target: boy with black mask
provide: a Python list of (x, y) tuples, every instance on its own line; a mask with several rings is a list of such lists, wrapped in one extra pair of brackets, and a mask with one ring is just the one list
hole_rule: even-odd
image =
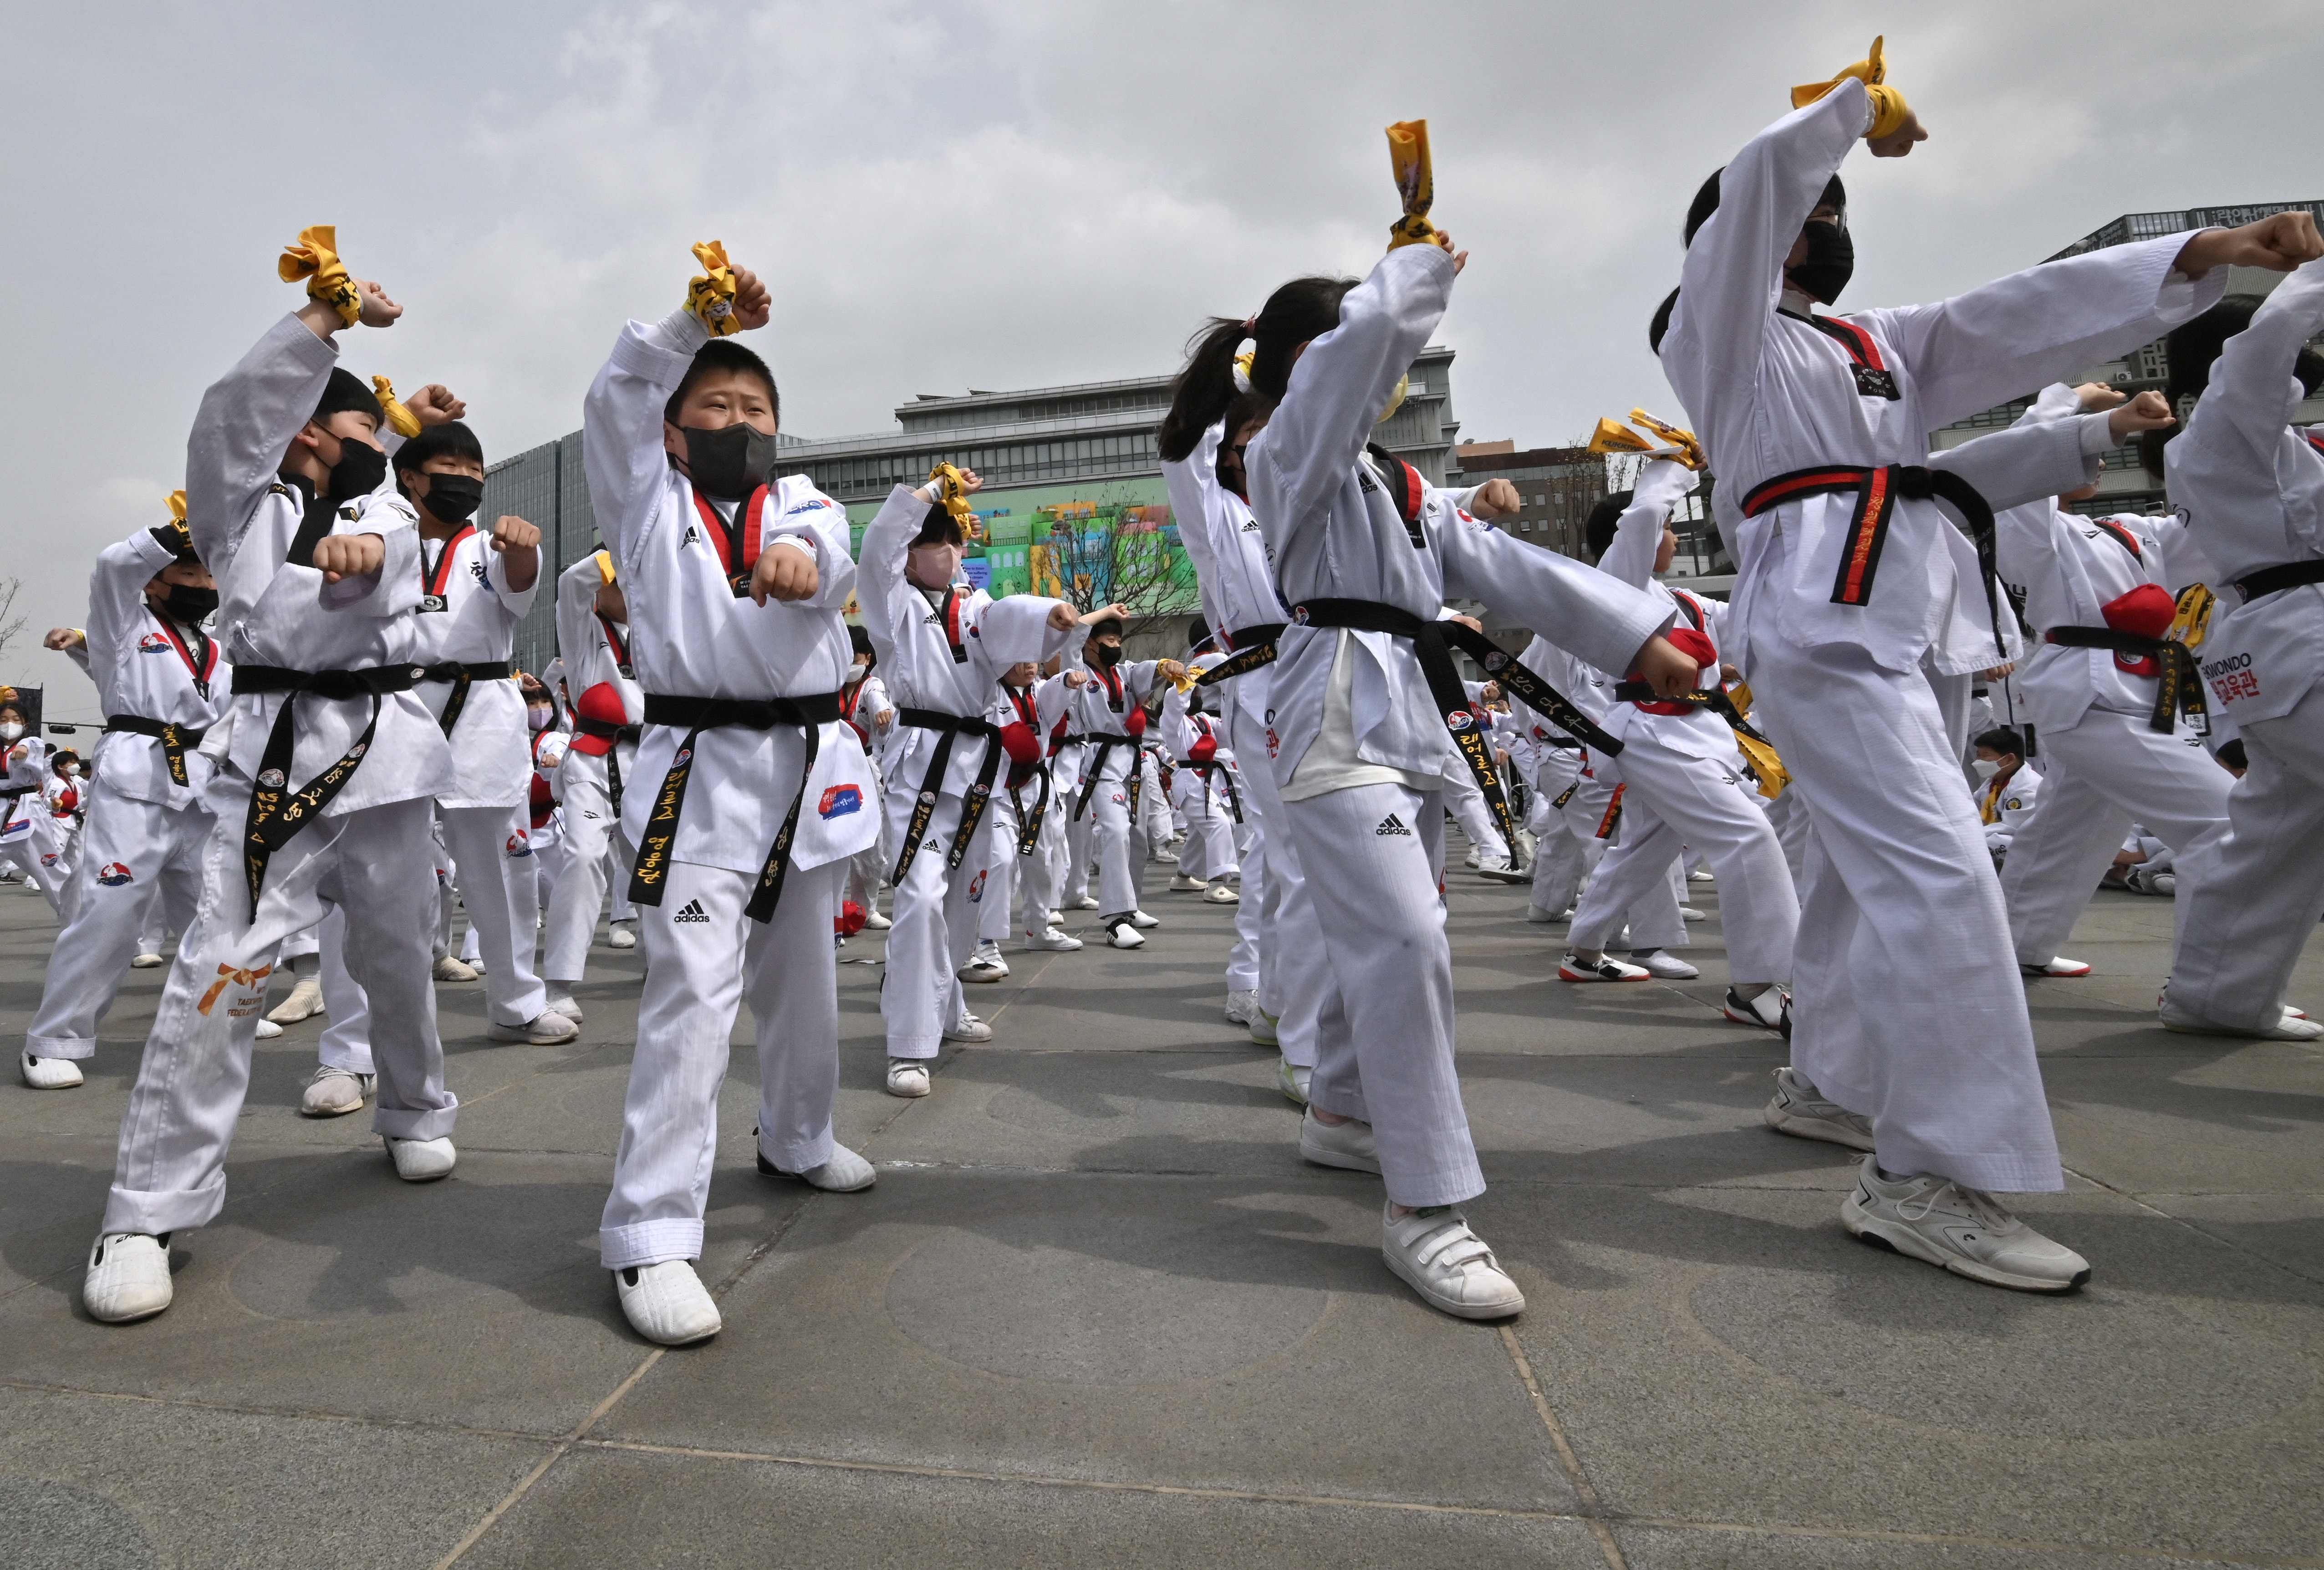
[(353, 278), (337, 255), (332, 228), (309, 228), (281, 261), (283, 278), (308, 280), (309, 302), (273, 327), (202, 399), (187, 449), (188, 515), (194, 549), (217, 576), (221, 598), (217, 635), (234, 667), (232, 705), (203, 745), (219, 765), (207, 799), (217, 817), (202, 857), (199, 900), (167, 980), (122, 1126), (115, 1179), (81, 1293), (91, 1316), (111, 1323), (152, 1316), (171, 1304), (170, 1235), (208, 1223), (224, 1203), (224, 1159), (244, 1102), (259, 1012), (281, 940), (318, 919), (326, 898), (346, 912), (348, 965), (368, 995), (379, 1073), (375, 1122), (401, 1178), (421, 1182), (451, 1171), (456, 1099), (446, 1088), (429, 970), (436, 896), (429, 829), (431, 798), (452, 784), (449, 753), (433, 716), (414, 692), (420, 556), (418, 532), (379, 493), (387, 469), (377, 397), (337, 364), (337, 333), (359, 322), (384, 328), (402, 313), (376, 284)]
[(1144, 946), (1141, 932), (1160, 923), (1140, 909), (1140, 890), (1148, 855), (1145, 837), (1138, 833), (1144, 792), (1142, 754), (1148, 719), (1145, 704), (1158, 681), (1175, 681), (1184, 675), (1184, 666), (1175, 660), (1124, 661), (1121, 657), (1126, 613), (1118, 605), (1093, 614), (1081, 653), (1092, 678), (1069, 695), (1068, 706), (1074, 731), (1087, 737), (1085, 759), (1071, 809), (1074, 818), (1094, 815), (1094, 846), (1100, 878), (1100, 923), (1111, 947), (1134, 948)]
[(100, 553), (90, 577), (88, 627), (51, 629), (45, 646), (74, 655), (97, 687), (106, 722), (97, 753), (102, 778), (83, 782), (86, 812), (73, 915), (58, 938), (19, 1065), (26, 1085), (41, 1089), (74, 1087), (83, 1083), (77, 1061), (94, 1057), (97, 1027), (111, 1005), (158, 897), (169, 926), (182, 931), (192, 920), (198, 890), (200, 853), (214, 821), (203, 798), (214, 764), (198, 750), (226, 700), (232, 672), (205, 626), (217, 605), (217, 587), (192, 545), (182, 493), (176, 493), (170, 522), (137, 531)]

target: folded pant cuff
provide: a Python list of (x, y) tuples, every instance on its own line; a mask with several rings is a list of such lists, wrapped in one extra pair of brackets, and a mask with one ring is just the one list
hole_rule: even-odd
[(666, 1218), (600, 1229), (601, 1263), (609, 1270), (637, 1268), (675, 1260), (694, 1261), (701, 1256), (705, 1225), (699, 1218)]
[(1480, 1167), (1474, 1160), (1452, 1168), (1415, 1173), (1384, 1173), (1384, 1188), (1390, 1202), (1411, 1208), (1462, 1204), (1485, 1193)]
[(223, 1172), (204, 1187), (188, 1190), (138, 1191), (114, 1186), (109, 1191), (101, 1231), (106, 1233), (122, 1233), (157, 1234), (199, 1228), (214, 1219), (221, 1209), (226, 1187)]
[(26, 1054), (36, 1057), (77, 1060), (84, 1060), (95, 1057), (97, 1043), (95, 1039), (52, 1037), (27, 1035), (23, 1048)]
[(430, 1140), (449, 1136), (454, 1130), (458, 1106), (455, 1104), (440, 1109), (419, 1110), (379, 1106), (375, 1108), (373, 1128), (374, 1131), (384, 1136), (410, 1140)]

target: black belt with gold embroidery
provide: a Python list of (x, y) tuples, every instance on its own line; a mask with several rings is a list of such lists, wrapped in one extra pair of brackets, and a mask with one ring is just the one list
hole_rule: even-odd
[(963, 734), (982, 738), (984, 747), (978, 774), (963, 806), (960, 819), (950, 845), (946, 870), (956, 870), (964, 862), (972, 839), (988, 805), (1001, 754), (1000, 728), (981, 717), (955, 716), (943, 711), (907, 706), (898, 709), (898, 724), (939, 733), (939, 738), (919, 787), (909, 822), (890, 882), (900, 888), (912, 856), (918, 852), (941, 797), (955, 739)]
[[(383, 697), (410, 690), (420, 679), (424, 668), (410, 664), (318, 671), (238, 664), (234, 668), (232, 689), (236, 696), (281, 694), (287, 696), (264, 744), (245, 823), (244, 850), (245, 877), (254, 919), (270, 858), (324, 810), (352, 776), (372, 744)], [(372, 705), (364, 728), (348, 750), (298, 790), (290, 790), (289, 778), (295, 758), (297, 699), (301, 694), (341, 701), (368, 697)]]
[(188, 727), (134, 715), (112, 715), (106, 717), (105, 733), (137, 734), (161, 741), (172, 783), (183, 789), (190, 783), (184, 762), (185, 751), (198, 748), (207, 734), (207, 728)]
[(514, 674), (512, 661), (503, 660), (495, 662), (465, 663), (450, 660), (424, 668), (422, 680), (448, 682), (453, 686), (438, 721), (443, 734), (449, 737), (465, 706), (472, 682), (477, 680), (508, 679)]
[(2047, 629), (2044, 641), (2052, 645), (2107, 650), (2116, 653), (2154, 659), (2160, 666), (2157, 696), (2148, 721), (2153, 731), (2167, 734), (2173, 730), (2176, 717), (2182, 713), (2196, 734), (2210, 734), (2207, 697), (2195, 656), (2184, 643), (2171, 640), (2148, 637), (2111, 627), (2068, 625)]
[(1228, 633), (1224, 638), (1232, 653), (1197, 678), (1196, 686), (1212, 686), (1264, 666), (1277, 659), (1277, 640), (1287, 623), (1261, 623)]
[(702, 730), (728, 727), (766, 731), (784, 725), (800, 728), (804, 740), (804, 759), (798, 790), (762, 867), (757, 885), (743, 913), (762, 924), (771, 919), (781, 895), (801, 807), (819, 755), (821, 725), (840, 720), (841, 693), (746, 699), (655, 694), (645, 697), (645, 724), (685, 730), (641, 841), (628, 892), (632, 904), (660, 906), (697, 741)]
[(1217, 760), (1179, 760), (1175, 766), (1185, 768), (1197, 773), (1207, 785), (1217, 783), (1222, 772), (1225, 791), (1234, 823), (1240, 825), (1243, 821), (1234, 768)]
[[(1073, 821), (1080, 821), (1101, 783), (1102, 770), (1114, 747), (1124, 746), (1131, 748), (1134, 755), (1140, 747), (1139, 740), (1125, 734), (1087, 733), (1080, 739), (1097, 747), (1096, 753), (1086, 762), (1086, 773), (1070, 817)], [(1127, 774), (1127, 795), (1133, 824), (1135, 819), (1135, 809), (1142, 782), (1142, 770), (1134, 761)]]

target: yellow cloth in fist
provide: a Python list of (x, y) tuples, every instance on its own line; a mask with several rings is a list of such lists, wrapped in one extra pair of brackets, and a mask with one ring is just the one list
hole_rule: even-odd
[(1867, 135), (1875, 139), (1890, 135), (1904, 125), (1912, 113), (1900, 91), (1886, 85), (1885, 35), (1875, 38), (1867, 58), (1846, 68), (1828, 80), (1794, 87), (1791, 92), (1791, 103), (1795, 109), (1820, 100), (1850, 78), (1863, 81), (1871, 100), (1874, 118)]
[(361, 316), (361, 300), (353, 279), (336, 252), (336, 226), (325, 225), (303, 228), (296, 244), (286, 246), (278, 260), (279, 277), (287, 282), (306, 279), (309, 298), (333, 307), (346, 326), (355, 326)]
[(372, 379), (373, 387), (388, 423), (395, 433), (408, 439), (418, 436), (422, 429), (421, 422), (396, 398), (390, 377), (374, 374)]
[(733, 302), (737, 285), (722, 242), (715, 240), (693, 245), (692, 252), (706, 271), (690, 279), (686, 305), (714, 337), (730, 335), (739, 329)]
[(1433, 169), (1425, 118), (1392, 124), (1386, 131), (1391, 154), (1392, 172), (1402, 199), (1403, 216), (1391, 226), (1390, 250), (1415, 244), (1435, 244), (1438, 233), (1426, 217), (1433, 203)]
[(938, 500), (959, 527), (964, 542), (982, 539), (982, 522), (970, 505), (964, 479), (956, 466), (948, 463), (940, 463), (931, 471), (930, 481), (939, 485)]

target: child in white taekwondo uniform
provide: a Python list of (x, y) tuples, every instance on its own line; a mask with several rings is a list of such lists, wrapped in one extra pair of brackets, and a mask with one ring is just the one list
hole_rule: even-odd
[(1938, 304), (1831, 317), (1814, 311), (1840, 294), (1854, 263), (1836, 170), (1860, 140), (1898, 156), (1926, 135), (1884, 74), (1877, 54), (1756, 137), (1694, 199), (1682, 282), (1649, 333), (1719, 476), (1717, 518), (1739, 569), (1729, 620), (1730, 655), (1767, 703), (1767, 728), (1812, 815), (1794, 987), (1794, 1062), (1813, 1087), (1780, 1088), (1768, 1121), (1790, 1132), (1823, 1122), (1854, 1145), (1868, 1117), (1877, 1148), (1841, 1210), (1847, 1229), (1981, 1282), (2062, 1291), (2088, 1279), (2087, 1261), (2009, 1216), (1989, 1192), (2056, 1190), (2063, 1181), (1997, 882), (1961, 788), (1958, 753), (1932, 683), (1997, 664), (1997, 594), (1971, 536), (1989, 540), (1989, 511), (2085, 483), (2107, 439), (2104, 418), (2053, 428), (2016, 429), (1932, 457), (1928, 432), (2021, 392), (2146, 342), (2218, 297), (2225, 261), (2267, 253), (2252, 232), (2210, 232), (2106, 249), (2033, 268)]
[[(623, 579), (610, 550), (582, 557), (560, 576), (556, 614), (574, 734), (558, 770), (563, 826), (563, 864), (550, 896), (540, 967), (549, 1008), (578, 1021), (585, 1016), (572, 989), (581, 981), (611, 878), (628, 876), (637, 848), (626, 836), (625, 787), (651, 789), (651, 781), (637, 779), (638, 727), (642, 722), (643, 694), (634, 672)], [(628, 947), (634, 936), (617, 925), (611, 933), (614, 947)], [(617, 889), (615, 917), (625, 915)]]
[(435, 803), (444, 844), (456, 867), (473, 934), (484, 964), (488, 1033), (495, 1040), (555, 1044), (578, 1034), (573, 1020), (547, 1008), (546, 991), (532, 970), (539, 906), (527, 822), (531, 771), (524, 704), (510, 660), (516, 628), (531, 605), (540, 574), (540, 531), (521, 517), (502, 517), (484, 533), (471, 521), (483, 497), (484, 452), (467, 425), (453, 420), (428, 425), (397, 449), (393, 462), (400, 491), (413, 511), (420, 539), (417, 659), (427, 670), (419, 689), (451, 748), (456, 779)]
[(308, 277), (309, 302), (275, 325), (203, 398), (188, 443), (187, 491), (191, 541), (219, 583), (218, 636), (234, 668), (234, 703), (203, 743), (218, 766), (207, 797), (217, 820), (202, 855), (200, 898), (168, 976), (123, 1122), (114, 1181), (81, 1292), (92, 1317), (120, 1322), (159, 1313), (170, 1305), (169, 1235), (208, 1223), (224, 1203), (224, 1159), (244, 1103), (258, 1015), (281, 942), (319, 919), (325, 898), (346, 913), (348, 964), (368, 997), (380, 1076), (374, 1125), (406, 1181), (438, 1179), (453, 1169), (456, 1098), (446, 1088), (429, 965), (435, 893), (428, 846), (432, 797), (451, 786), (451, 759), (439, 728), (415, 692), (420, 541), (407, 517), (380, 494), (386, 474), (378, 399), (337, 364), (336, 333), (359, 319), (384, 328), (401, 313), (375, 284), (353, 280), (333, 251), (333, 231), (313, 227), (281, 261), (285, 278)]
[[(872, 764), (877, 802), (884, 787), (882, 752), (895, 725), (895, 709), (883, 680), (876, 675), (877, 655), (867, 631), (859, 623), (848, 626), (853, 659), (847, 682), (841, 694), (841, 717), (853, 729)], [(887, 868), (881, 840), (877, 840), (853, 856), (840, 895), (844, 903), (853, 901), (862, 913), (862, 926), (871, 930), (887, 930), (891, 923), (878, 909), (878, 894), (884, 885)], [(874, 812), (875, 822), (883, 815)]]
[(1071, 808), (1072, 817), (1094, 820), (1093, 845), (1099, 876), (1099, 923), (1111, 947), (1133, 949), (1143, 946), (1142, 930), (1160, 924), (1140, 907), (1148, 850), (1137, 830), (1139, 814), (1148, 804), (1142, 761), (1148, 724), (1146, 702), (1157, 679), (1176, 680), (1184, 668), (1176, 660), (1121, 660), (1126, 610), (1111, 605), (1092, 614), (1082, 653), (1089, 679), (1068, 697), (1075, 732), (1085, 737), (1083, 769)]
[(889, 1092), (909, 1098), (929, 1094), (928, 1065), (945, 1039), (979, 1043), (991, 1039), (991, 1028), (966, 1010), (957, 976), (976, 938), (976, 913), (968, 893), (983, 871), (987, 810), (1004, 756), (996, 728), (984, 717), (1001, 672), (1021, 660), (1045, 661), (1081, 624), (1071, 606), (1059, 600), (1019, 595), (999, 601), (956, 579), (964, 540), (965, 498), (982, 485), (976, 475), (947, 467), (918, 491), (898, 485), (862, 537), (857, 599), (898, 708), (899, 739), (887, 768), (886, 811), (897, 859), (890, 875), (894, 893), (881, 1001), (887, 1038)]
[(101, 551), (91, 575), (87, 628), (52, 630), (48, 647), (83, 651), (107, 721), (96, 753), (101, 774), (83, 783), (86, 808), (74, 918), (58, 937), (20, 1063), (24, 1082), (34, 1088), (65, 1088), (83, 1083), (77, 1061), (94, 1057), (98, 1026), (114, 1002), (124, 965), (139, 952), (142, 928), (158, 919), (181, 931), (190, 924), (200, 888), (199, 861), (213, 820), (202, 797), (215, 765), (198, 749), (225, 704), (231, 671), (204, 624), (217, 607), (217, 592), (180, 516)]
[[(1171, 764), (1173, 808), (1186, 820), (1185, 843), (1179, 855), (1174, 890), (1202, 892), (1208, 903), (1237, 903), (1238, 891), (1222, 879), (1243, 879), (1254, 902), (1259, 898), (1259, 886), (1249, 880), (1240, 864), (1235, 836), (1244, 819), (1241, 782), (1231, 747), (1224, 745), (1224, 726), (1204, 706), (1200, 688), (1182, 692), (1175, 683), (1164, 696), (1159, 728)], [(1229, 966), (1229, 992), (1257, 992), (1257, 952), (1243, 953), (1238, 922), (1238, 941)], [(1189, 672), (1204, 671), (1222, 658), (1213, 652), (1189, 658)]]
[(1674, 692), (1692, 681), (1694, 670), (1658, 638), (1668, 614), (1636, 591), (1559, 555), (1522, 546), (1469, 514), (1428, 509), (1416, 472), (1367, 448), (1379, 411), (1441, 319), (1459, 265), (1448, 237), (1393, 247), (1361, 284), (1308, 278), (1280, 286), (1252, 322), (1254, 389), (1279, 399), (1275, 416), (1248, 448), (1251, 500), (1291, 613), (1273, 675), (1273, 761), (1286, 824), (1312, 892), (1331, 974), (1300, 1148), (1308, 1159), (1384, 1177), (1383, 1260), (1428, 1303), (1460, 1317), (1500, 1318), (1522, 1310), (1523, 1296), (1456, 1207), (1484, 1189), (1454, 1070), (1452, 964), (1434, 864), (1442, 844), (1442, 738), (1471, 724), (1440, 614), (1449, 597), (1471, 596), (1559, 635), (1594, 663), (1628, 670), (1639, 660)]
[(669, 1345), (699, 1341), (720, 1329), (719, 1312), (695, 1271), (716, 1145), (716, 1101), (737, 1009), (750, 1002), (760, 1065), (757, 1167), (832, 1191), (862, 1190), (875, 1181), (871, 1164), (834, 1140), (832, 1121), (838, 1074), (836, 992), (830, 911), (849, 858), (874, 837), (868, 760), (838, 706), (853, 653), (842, 613), (854, 580), (844, 512), (802, 476), (773, 477), (779, 411), (774, 379), (761, 358), (722, 336), (768, 320), (768, 291), (715, 245), (696, 247), (711, 272), (696, 279), (687, 304), (658, 323), (627, 323), (585, 402), (585, 446), (592, 505), (627, 593), (632, 665), (643, 688), (643, 732), (623, 809), (623, 832), (639, 849), (630, 889), (648, 962), (622, 1134), (599, 1242), (626, 1317), (641, 1336)]
[[(2312, 219), (2302, 213), (2284, 215), (2310, 258), (2262, 303), (2223, 310), (2210, 335), (2176, 334), (2170, 350), (2173, 389), (2200, 394), (2183, 432), (2163, 449), (2170, 499), (2186, 513), (2189, 530), (2242, 603), (2215, 620), (2200, 660), (2212, 698), (2236, 724), (2249, 766), (2230, 794), (2231, 831), (2218, 875), (2182, 895), (2181, 942), (2159, 1017), (2166, 1028), (2189, 1031), (2313, 1040), (2324, 1027), (2283, 1007), (2291, 972), (2324, 911), (2324, 429), (2287, 426), (2290, 411), (2324, 384), (2324, 358), (2306, 346), (2324, 325), (2324, 267)], [(2212, 360), (2208, 348), (2231, 331)]]
[(1078, 950), (1080, 941), (1049, 930), (1045, 905), (1046, 880), (1037, 878), (1042, 837), (1052, 832), (1049, 821), (1064, 813), (1047, 760), (1047, 740), (1063, 717), (1065, 687), (1061, 680), (1040, 681), (1038, 666), (1028, 660), (1011, 665), (1002, 674), (986, 719), (996, 727), (1006, 761), (988, 808), (994, 823), (985, 840), (982, 884), (973, 881), (969, 899), (975, 910), (978, 942), (959, 975), (964, 982), (993, 983), (1011, 974), (1000, 946), (1010, 935), (1013, 910), (1020, 882), (1035, 884), (1022, 929), (1027, 949)]
[(2014, 842), (2035, 818), (2043, 777), (2024, 765), (2026, 744), (2019, 732), (2007, 727), (1998, 727), (1978, 734), (1972, 741), (1971, 770), (1976, 778), (1970, 790), (1988, 856), (1998, 865), (2010, 855)]
[[(2059, 953), (2135, 821), (2151, 826), (2192, 882), (2216, 878), (2233, 779), (2183, 730), (2189, 699), (2209, 729), (2195, 653), (2172, 635), (2181, 594), (2207, 584), (2215, 573), (2179, 518), (2088, 517), (2063, 511), (2061, 502), (2082, 500), (2089, 491), (2010, 508), (1997, 517), (1997, 559), (2002, 578), (2024, 591), (2024, 615), (2038, 642), (2014, 676), (2020, 695), (2026, 749), (2041, 755), (2040, 810), (2014, 833), (2002, 876), (2018, 961), (2028, 976), (2087, 976), (2092, 967)], [(2171, 422), (2161, 393), (2142, 393), (2135, 402), (2100, 383), (2046, 388), (2024, 418), (2058, 419), (2102, 409), (2117, 439)]]
[(0, 687), (0, 760), (5, 762), (5, 780), (0, 782), (0, 865), (13, 866), (25, 881), (32, 883), (50, 904), (52, 914), (63, 919), (65, 880), (59, 867), (60, 855), (54, 824), (44, 808), (46, 790), (51, 779), (49, 743), (28, 733), (28, 716), (14, 688)]
[[(1033, 690), (1035, 712), (1043, 727), (1041, 767), (1047, 776), (1049, 804), (1030, 848), (1017, 869), (1018, 930), (1027, 951), (1079, 951), (1084, 942), (1060, 930), (1061, 903), (1068, 854), (1067, 821), (1077, 769), (1078, 745), (1072, 742), (1068, 694), (1087, 678), (1084, 672), (1063, 670), (1063, 655), (1044, 663), (1042, 679)], [(1030, 803), (1019, 808), (1020, 825)]]
[[(1614, 764), (1627, 790), (1626, 814), (1651, 811), (1654, 827), (1633, 816), (1581, 902), (1570, 930), (1572, 965), (1561, 965), (1562, 980), (1599, 980), (1631, 969), (1607, 959), (1603, 948), (1618, 935), (1626, 909), (1667, 880), (1670, 864), (1683, 848), (1707, 857), (1718, 880), (1731, 978), (1722, 1009), (1729, 1020), (1779, 1031), (1787, 1028), (1781, 984), (1790, 980), (1801, 906), (1787, 864), (1751, 781), (1733, 730), (1714, 706), (1694, 699), (1666, 702), (1624, 684), (1602, 723), (1625, 746)], [(1668, 568), (1677, 542), (1667, 523), (1674, 507), (1699, 483), (1695, 470), (1674, 459), (1657, 458), (1642, 466), (1634, 492), (1601, 501), (1587, 526), (1599, 569), (1646, 592), (1680, 614), (1670, 638), (1702, 669), (1698, 689), (1719, 696), (1723, 605), (1663, 586), (1656, 576)], [(1641, 963), (1655, 974), (1692, 980), (1696, 968), (1657, 951)]]

